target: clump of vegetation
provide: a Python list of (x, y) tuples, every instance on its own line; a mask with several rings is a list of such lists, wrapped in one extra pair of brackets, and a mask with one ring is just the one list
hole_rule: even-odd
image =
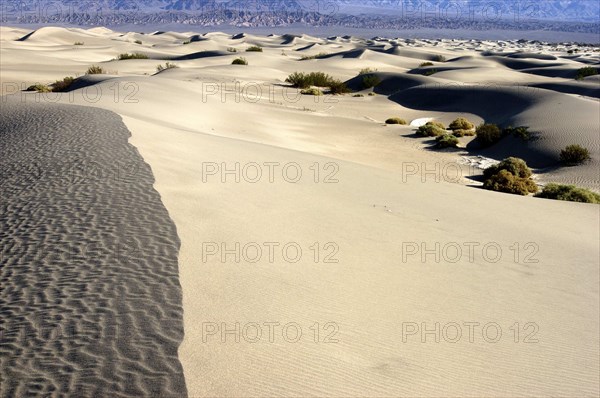
[(437, 62), (445, 62), (446, 60), (445, 56), (441, 55), (436, 55), (433, 60)]
[(424, 76), (430, 76), (435, 74), (439, 71), (436, 69), (428, 69), (430, 70), (425, 70), (423, 73)]
[(172, 69), (179, 68), (176, 64), (168, 62), (164, 66), (161, 64), (157, 66), (157, 73), (168, 69)]
[(492, 166), (484, 171), (484, 188), (490, 190), (514, 194), (525, 195), (538, 192), (538, 188), (534, 181), (531, 179), (532, 173), (524, 160), (512, 157), (504, 160), (497, 165)]
[(354, 94), (353, 97), (358, 98), (364, 97), (364, 95), (362, 94)]
[(307, 88), (309, 89), (305, 89), (301, 90), (301, 94), (305, 95), (322, 96), (323, 94), (323, 93), (320, 89), (316, 88)]
[(39, 84), (32, 85), (27, 88), (26, 91), (33, 91), (45, 93), (53, 91), (46, 85), (42, 84), (38, 83)]
[(432, 121), (428, 122), (427, 121), (426, 125), (432, 125), (440, 128), (446, 130), (446, 128), (444, 124), (440, 122)]
[(512, 135), (526, 141), (530, 140), (532, 136), (531, 132), (529, 132), (529, 127), (525, 126), (514, 127), (510, 126), (503, 130), (503, 134), (509, 136), (507, 135)]
[(561, 151), (560, 156), (560, 161), (568, 166), (574, 166), (582, 164), (586, 162), (591, 159), (590, 155), (589, 150), (579, 145), (570, 145)]
[(598, 70), (593, 67), (587, 66), (580, 69), (576, 72), (576, 80), (582, 80), (586, 77), (590, 76), (594, 76), (598, 74)]
[(246, 52), (263, 52), (263, 48), (257, 45), (249, 47), (246, 50)]
[(594, 192), (587, 189), (581, 188), (571, 185), (564, 185), (551, 183), (545, 186), (542, 191), (535, 196), (541, 198), (575, 202), (600, 204), (600, 194)]
[(136, 44), (141, 45), (144, 43), (140, 40), (135, 40), (134, 43)]
[(312, 72), (307, 74), (300, 72), (295, 72), (292, 74), (285, 80), (298, 88), (305, 89), (312, 86), (323, 87), (329, 87), (331, 94), (342, 94), (351, 92), (343, 82), (333, 78), (329, 75), (322, 72)]
[(522, 178), (528, 178), (532, 176), (532, 173), (530, 169), (527, 165), (525, 161), (519, 158), (510, 157), (495, 165), (488, 167), (490, 168), (485, 169), (483, 174), (485, 179), (488, 179), (494, 175), (499, 173), (500, 171), (505, 170), (509, 172), (515, 176)]
[(106, 73), (104, 69), (102, 67), (94, 65), (95, 66), (91, 66), (86, 72), (87, 75), (98, 74), (102, 74)]
[(446, 130), (429, 122), (429, 123), (419, 127), (417, 130), (416, 134), (420, 136), (427, 137), (436, 137), (441, 136), (446, 134), (447, 132)]
[(84, 44), (84, 42), (75, 42), (74, 45), (79, 46), (85, 45)]
[(449, 128), (449, 129), (454, 131), (457, 130), (471, 130), (475, 128), (475, 125), (465, 118), (459, 117), (450, 123)]
[(237, 53), (238, 50), (236, 48), (232, 47), (228, 47), (227, 50), (229, 52), (233, 53)]
[(378, 95), (374, 92), (370, 92), (369, 91), (368, 96), (375, 96)]
[(487, 147), (492, 145), (499, 141), (502, 137), (502, 133), (500, 129), (497, 125), (493, 124), (483, 124), (478, 126), (476, 130), (477, 139), (482, 146)]
[(440, 148), (457, 147), (459, 142), (459, 141), (454, 135), (450, 134), (442, 134), (444, 135), (437, 136), (436, 140), (437, 142), (436, 146)]
[(185, 41), (182, 43), (184, 45), (191, 44), (191, 41), (189, 40)]
[(240, 57), (233, 60), (232, 65), (248, 65), (248, 61), (244, 57)]
[(52, 85), (52, 91), (55, 92), (64, 92), (68, 90), (74, 81), (75, 79), (72, 77), (66, 77), (62, 80), (58, 80), (54, 83)]
[(363, 75), (369, 75), (374, 73), (378, 71), (379, 70), (372, 68), (368, 67), (360, 70), (358, 75), (360, 76)]
[(301, 61), (318, 59), (322, 58), (328, 55), (328, 53), (322, 52), (321, 53), (314, 55), (302, 55), (301, 59), (300, 59)]
[(364, 75), (362, 82), (362, 85), (363, 89), (373, 88), (381, 83), (381, 79), (376, 75), (371, 74), (369, 75)]
[(127, 53), (123, 53), (118, 56), (118, 60), (122, 60), (139, 59), (148, 59), (148, 56), (144, 54), (140, 53), (133, 53), (131, 54)]
[(526, 196), (527, 194), (539, 192), (537, 186), (533, 180), (529, 178), (523, 178), (517, 177), (505, 170), (501, 170), (500, 172), (484, 182), (484, 188), (490, 190)]
[(408, 124), (406, 120), (401, 118), (395, 117), (391, 118), (390, 118), (385, 121), (386, 124), (405, 125), (407, 125)]
[(435, 65), (431, 62), (424, 62), (420, 64), (419, 67), (424, 67), (433, 66)]

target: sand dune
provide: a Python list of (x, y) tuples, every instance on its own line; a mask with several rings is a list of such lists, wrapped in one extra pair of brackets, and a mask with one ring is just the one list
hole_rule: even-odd
[[(59, 28), (49, 31), (39, 30), (26, 41), (2, 38), (1, 79), (20, 87), (82, 73), (99, 59), (110, 75), (81, 77), (72, 91), (53, 100), (61, 106), (39, 105), (41, 121), (22, 116), (35, 108), (15, 109), (17, 103), (49, 102), (50, 95), (21, 92), (4, 84), (13, 117), (3, 118), (35, 135), (40, 130), (60, 131), (66, 125), (75, 142), (61, 142), (60, 147), (100, 156), (101, 164), (111, 163), (113, 156), (138, 155), (125, 141), (129, 134), (110, 111), (118, 113), (131, 133), (130, 142), (143, 158), (140, 186), (114, 186), (105, 181), (82, 193), (77, 185), (64, 194), (33, 196), (41, 208), (57, 202), (73, 222), (54, 225), (49, 232), (36, 224), (26, 237), (36, 243), (44, 233), (54, 242), (66, 235), (77, 243), (86, 228), (102, 237), (131, 232), (150, 253), (137, 266), (120, 273), (108, 266), (100, 273), (85, 261), (80, 272), (27, 275), (23, 263), (16, 269), (30, 279), (1, 275), (13, 284), (30, 282), (29, 305), (18, 300), (19, 289), (4, 290), (11, 328), (28, 318), (20, 313), (29, 308), (45, 308), (59, 323), (58, 309), (76, 308), (61, 319), (103, 323), (87, 313), (123, 317), (132, 337), (111, 348), (107, 336), (100, 336), (93, 371), (69, 364), (81, 360), (76, 350), (64, 350), (68, 367), (54, 371), (16, 357), (19, 350), (38, 353), (21, 341), (5, 348), (19, 374), (3, 369), (14, 389), (63, 387), (63, 371), (76, 381), (72, 385), (114, 382), (121, 395), (195, 396), (248, 396), (598, 396), (599, 390), (599, 206), (503, 194), (480, 189), (478, 165), (489, 165), (508, 156), (522, 156), (535, 168), (537, 182), (573, 183), (600, 191), (599, 102), (594, 98), (596, 80), (580, 82), (554, 74), (558, 69), (573, 72), (583, 64), (552, 44), (473, 40), (365, 39), (349, 36), (320, 39), (309, 36), (206, 33), (196, 43), (182, 44), (198, 33), (146, 35), (139, 46), (117, 32), (94, 29), (85, 46), (71, 46), (76, 32)], [(432, 139), (415, 137), (416, 126), (429, 119), (447, 123), (460, 116), (481, 122), (529, 126), (536, 139), (526, 142), (509, 136), (485, 151), (465, 136), (456, 150), (431, 150)], [(206, 255), (206, 243), (234, 247), (236, 243), (297, 243), (304, 254), (295, 263), (277, 253), (249, 263), (243, 255)], [(328, 73), (365, 96), (308, 96), (284, 82), (295, 71)], [(30, 207), (17, 200), (30, 184), (36, 192), (50, 182), (21, 179), (2, 175), (12, 205), (1, 214), (12, 225), (4, 239), (17, 239)], [(290, 184), (278, 168), (271, 182), (264, 167), (259, 182), (221, 171), (274, 163), (299, 167), (303, 178)], [(454, 262), (445, 253), (407, 256), (406, 243), (427, 249), (454, 244), (477, 244), (474, 260), (465, 252)], [(584, 166), (565, 168), (556, 163), (559, 150), (575, 142), (589, 147), (593, 160)], [(0, 143), (17, 147), (3, 162), (18, 163), (21, 171), (40, 150), (25, 139)], [(179, 67), (156, 74), (157, 59), (109, 61), (121, 52), (139, 52), (174, 61)], [(64, 278), (72, 301), (54, 302), (54, 278)], [(364, 91), (360, 69), (372, 67), (382, 83)], [(486, 341), (481, 329), (492, 322), (503, 330), (498, 342)], [(453, 322), (462, 326), (462, 339), (454, 344), (443, 334)], [(438, 71), (430, 77), (411, 72), (430, 59)], [(281, 330), (292, 323), (303, 331), (296, 343)], [(90, 284), (82, 293), (83, 278), (102, 281), (104, 296)], [(477, 322), (479, 330), (471, 343), (465, 322)], [(403, 117), (410, 125), (384, 125), (388, 117)], [(328, 57), (302, 61), (300, 55), (328, 52)], [(600, 60), (593, 48), (578, 46), (592, 60)], [(248, 58), (249, 66), (230, 65), (238, 55)], [(405, 324), (419, 327), (419, 333), (405, 337)], [(279, 324), (271, 342), (265, 323)], [(422, 328), (434, 329), (438, 323), (440, 334), (422, 336)], [(63, 358), (60, 348), (48, 347), (49, 356)], [(263, 53), (244, 52), (253, 43), (263, 47)], [(40, 225), (56, 215), (48, 211), (39, 215)], [(251, 341), (257, 326), (262, 327), (260, 341)], [(128, 208), (123, 223), (111, 218)], [(206, 166), (219, 167), (220, 173), (207, 175)], [(485, 257), (499, 247), (501, 257)], [(116, 292), (125, 300), (106, 299)], [(76, 127), (90, 119), (92, 128)]]

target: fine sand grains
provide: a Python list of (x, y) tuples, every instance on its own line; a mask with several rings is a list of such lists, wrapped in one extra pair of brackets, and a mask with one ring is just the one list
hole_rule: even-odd
[(154, 180), (151, 170), (128, 140), (130, 134), (118, 115), (105, 110), (75, 106), (24, 104), (3, 96), (0, 123), (0, 311), (1, 397), (43, 396), (185, 397), (187, 392), (177, 351), (183, 336), (182, 311), (177, 259), (180, 242), (174, 225), (153, 186)]

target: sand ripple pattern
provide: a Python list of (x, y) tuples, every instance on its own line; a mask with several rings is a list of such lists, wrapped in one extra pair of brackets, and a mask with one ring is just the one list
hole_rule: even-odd
[(154, 179), (150, 168), (128, 140), (130, 134), (119, 116), (109, 111), (86, 107), (45, 104), (24, 104), (3, 96), (0, 119), (0, 312), (0, 397), (50, 396), (97, 397), (186, 397), (187, 393), (182, 368), (177, 355), (183, 336), (182, 292), (178, 277), (178, 253), (180, 245), (175, 226), (153, 187)]

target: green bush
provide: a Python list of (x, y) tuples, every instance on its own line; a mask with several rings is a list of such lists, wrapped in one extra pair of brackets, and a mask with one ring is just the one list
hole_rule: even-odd
[(140, 45), (142, 45), (143, 44), (141, 40), (135, 40), (134, 43)]
[(500, 129), (497, 125), (493, 124), (483, 124), (478, 126), (476, 130), (477, 139), (483, 147), (487, 147), (492, 145), (499, 141), (502, 137), (502, 133)]
[(246, 52), (263, 52), (263, 48), (259, 46), (255, 45), (255, 46), (248, 47), (246, 50)]
[(363, 79), (362, 80), (362, 85), (363, 89), (366, 89), (374, 87), (380, 84), (381, 80), (378, 76), (370, 74), (372, 75), (364, 75)]
[(467, 130), (459, 129), (453, 131), (452, 134), (456, 137), (474, 136), (475, 134), (475, 130), (471, 129), (472, 130)]
[(600, 194), (594, 192), (589, 190), (570, 185), (563, 185), (551, 183), (545, 186), (542, 191), (535, 196), (541, 198), (559, 200), (576, 202), (600, 204)]
[(237, 49), (233, 47), (229, 47), (228, 46), (227, 51), (233, 53), (237, 53)]
[(87, 76), (88, 75), (97, 74), (104, 74), (105, 72), (105, 70), (99, 66), (94, 66), (96, 65), (92, 66), (86, 71)]
[(527, 165), (525, 161), (519, 158), (511, 157), (505, 159), (496, 165), (494, 165), (484, 170), (483, 174), (485, 179), (489, 178), (503, 170), (507, 171), (516, 176), (522, 178), (527, 178), (531, 177), (532, 173), (530, 169)]
[(301, 59), (299, 60), (303, 61), (308, 60), (312, 60), (322, 58), (328, 55), (328, 53), (322, 52), (321, 53), (314, 55), (302, 55)]
[(75, 42), (74, 45), (79, 46), (85, 45), (84, 44), (84, 42)]
[(408, 124), (406, 120), (401, 118), (395, 117), (392, 118), (390, 118), (385, 121), (386, 124), (407, 125)]
[(529, 194), (538, 192), (538, 188), (534, 181), (530, 178), (524, 178), (518, 177), (506, 170), (500, 170), (498, 173), (492, 176), (484, 182), (484, 188), (490, 190), (514, 194), (523, 195), (525, 196)]
[(363, 75), (368, 75), (373, 74), (373, 73), (378, 71), (379, 70), (372, 68), (368, 67), (360, 70), (358, 75), (360, 76)]
[(475, 128), (475, 125), (465, 118), (459, 117), (450, 123), (449, 128), (451, 130), (471, 130)]
[(191, 41), (189, 40), (185, 41), (181, 44), (186, 45), (191, 44)]
[(354, 94), (353, 97), (356, 98), (361, 98), (365, 96), (362, 94)]
[(243, 57), (240, 57), (233, 60), (232, 65), (248, 65), (248, 61)]
[(435, 125), (431, 124), (427, 124), (423, 126), (420, 126), (417, 130), (416, 134), (420, 136), (427, 137), (435, 137), (443, 135), (447, 133), (447, 131)]
[(369, 91), (368, 96), (375, 96), (378, 95), (374, 92), (370, 92)]
[(323, 93), (320, 89), (316, 88), (307, 88), (309, 89), (305, 89), (301, 90), (301, 94), (305, 95), (322, 96), (323, 94)]
[(63, 92), (67, 91), (75, 79), (72, 77), (66, 77), (62, 80), (58, 80), (54, 83), (52, 85), (52, 91), (55, 92)]
[(148, 59), (148, 56), (144, 54), (138, 53), (133, 53), (131, 54), (127, 53), (123, 53), (118, 56), (118, 60), (140, 59)]
[(353, 92), (347, 87), (345, 83), (340, 81), (341, 80), (331, 80), (327, 86), (330, 88), (330, 93), (336, 95), (348, 93), (349, 93)]
[(441, 55), (436, 55), (433, 60), (437, 62), (445, 62), (446, 60), (445, 56)]
[(591, 159), (590, 155), (589, 150), (579, 145), (570, 145), (560, 152), (560, 161), (568, 166), (573, 166), (582, 164), (586, 162)]
[(529, 131), (529, 127), (525, 126), (514, 127), (510, 126), (509, 127), (504, 129), (503, 132), (504, 135), (512, 135), (526, 141), (530, 140), (532, 135)]
[(430, 70), (425, 70), (423, 73), (424, 76), (429, 76), (433, 75), (439, 71), (436, 69), (428, 69)]
[(37, 83), (39, 84), (32, 85), (27, 88), (26, 91), (33, 91), (40, 92), (44, 93), (53, 91), (46, 85), (42, 84)]
[(593, 67), (587, 66), (580, 69), (576, 72), (576, 80), (583, 80), (585, 77), (597, 75), (598, 74), (598, 70)]
[(454, 135), (450, 134), (443, 134), (445, 135), (441, 135), (436, 138), (437, 143), (437, 147), (441, 148), (456, 147), (458, 146), (459, 141)]
[(424, 62), (420, 64), (419, 67), (424, 67), (433, 66), (435, 65), (431, 62)]
[(158, 65), (156, 69), (157, 69), (157, 73), (168, 69), (172, 69), (179, 68), (176, 64), (168, 62), (164, 65), (166, 66), (162, 66), (162, 64)]
[(443, 123), (434, 121), (429, 121), (431, 122), (427, 122), (426, 125), (432, 125), (440, 128), (446, 130), (446, 128)]

